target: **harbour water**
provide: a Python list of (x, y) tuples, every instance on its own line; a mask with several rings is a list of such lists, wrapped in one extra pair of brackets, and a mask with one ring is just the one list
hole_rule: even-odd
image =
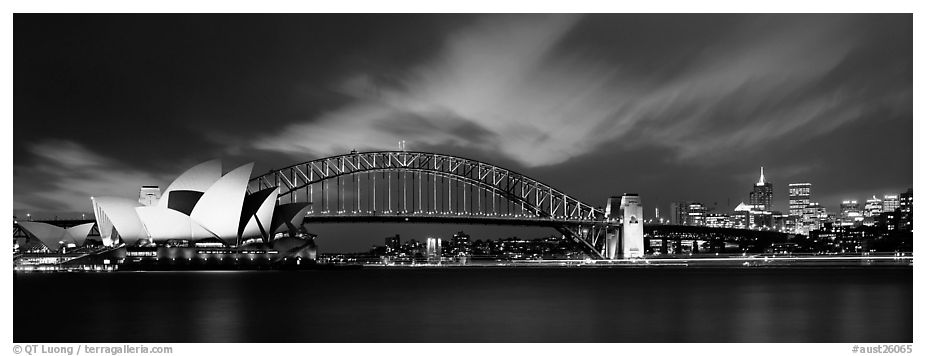
[(455, 268), (368, 268), (353, 270), (189, 272), (38, 273), (14, 273), (14, 342), (552, 342), (809, 342), (910, 343), (913, 336), (913, 272), (911, 267), (783, 268), (651, 268), (459, 267)]

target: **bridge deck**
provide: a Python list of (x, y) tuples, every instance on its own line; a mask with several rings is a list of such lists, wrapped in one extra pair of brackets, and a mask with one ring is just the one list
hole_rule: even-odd
[(533, 216), (505, 215), (455, 214), (411, 213), (355, 213), (347, 212), (345, 213), (321, 214), (307, 214), (304, 220), (305, 223), (343, 223), (347, 222), (370, 223), (390, 223), (401, 222), (424, 223), (444, 223), (490, 225), (534, 226), (553, 227), (587, 225), (607, 225), (602, 221), (587, 219), (556, 219)]

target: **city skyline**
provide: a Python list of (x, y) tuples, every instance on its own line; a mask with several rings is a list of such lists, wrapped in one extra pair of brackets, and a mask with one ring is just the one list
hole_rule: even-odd
[(256, 15), (102, 15), (36, 16), (27, 14), (15, 16), (14, 61), (14, 213), (90, 212), (89, 195), (136, 196), (141, 185), (167, 186), (170, 177), (195, 163), (219, 157), (235, 166), (254, 161), (256, 173), (346, 151), (395, 149), (403, 139), (410, 150), (447, 153), (495, 163), (542, 180), (590, 204), (603, 206), (608, 197), (628, 192), (640, 193), (647, 219), (676, 201), (697, 201), (725, 212), (746, 201), (761, 167), (773, 185), (775, 210), (787, 212), (789, 183), (812, 182), (815, 200), (834, 213), (842, 200), (901, 193), (912, 186), (912, 15), (291, 15), (276, 17)]

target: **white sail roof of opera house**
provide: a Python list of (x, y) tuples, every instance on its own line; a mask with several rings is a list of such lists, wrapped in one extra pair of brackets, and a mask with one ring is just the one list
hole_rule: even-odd
[(257, 210), (253, 215), (245, 217), (244, 226), (242, 232), (242, 236), (258, 236), (265, 233), (271, 235), (273, 234), (272, 225), (273, 214), (276, 206), (276, 199), (280, 191), (278, 186), (269, 190)]
[[(114, 230), (125, 244), (133, 244), (141, 240), (154, 241), (163, 241), (171, 239), (192, 239), (219, 238), (230, 243), (241, 237), (261, 236), (266, 237), (273, 232), (272, 228), (279, 189), (273, 188), (247, 195), (247, 186), (254, 164), (245, 164), (221, 176), (221, 163), (217, 160), (211, 160), (190, 168), (170, 184), (158, 204), (147, 206), (126, 198), (110, 197), (93, 198), (94, 210), (102, 239), (107, 246), (118, 243)], [(169, 202), (170, 192), (185, 193), (174, 197), (181, 200)]]
[(94, 223), (90, 222), (92, 223), (87, 223), (78, 225), (65, 229), (68, 237), (72, 238), (74, 240), (75, 244), (79, 246), (83, 244), (92, 229)]
[(199, 164), (189, 169), (176, 178), (162, 193), (158, 206), (167, 208), (170, 197), (170, 192), (183, 190), (188, 191), (205, 192), (217, 181), (222, 177), (221, 161), (217, 159), (213, 159)]
[(139, 202), (129, 199), (117, 197), (91, 197), (98, 228), (102, 241), (105, 246), (111, 246), (118, 242), (115, 237), (112, 236), (113, 230), (117, 230), (119, 236), (126, 242), (134, 242), (142, 237), (146, 237), (147, 233), (140, 219), (135, 210), (136, 207), (142, 206)]
[(142, 206), (135, 209), (140, 219), (145, 226), (149, 239), (158, 240), (166, 240), (174, 238), (180, 238), (199, 239), (213, 237), (216, 235), (203, 227), (198, 223), (192, 220), (191, 217), (178, 211), (171, 209), (162, 208), (158, 206)]
[(72, 243), (78, 246), (83, 244), (94, 223), (87, 223), (65, 228), (41, 222), (21, 221), (17, 223), (29, 233), (38, 239), (51, 251), (57, 251), (62, 243), (67, 244)]
[(289, 228), (289, 226), (296, 226), (301, 225), (302, 217), (304, 217), (311, 206), (307, 203), (291, 203), (278, 206), (274, 212), (274, 219), (272, 223), (271, 231), (270, 235), (272, 236), (279, 232)]
[(195, 205), (190, 216), (194, 220), (223, 239), (237, 237), (242, 207), (248, 182), (254, 163), (249, 163), (235, 169), (219, 179), (207, 190)]

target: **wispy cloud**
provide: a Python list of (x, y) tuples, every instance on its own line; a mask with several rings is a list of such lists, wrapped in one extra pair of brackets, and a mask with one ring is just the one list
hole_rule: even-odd
[(44, 140), (29, 146), (29, 150), (35, 157), (36, 163), (28, 167), (14, 167), (14, 183), (21, 194), (14, 195), (14, 205), (19, 209), (58, 212), (91, 211), (90, 196), (110, 196), (131, 197), (138, 194), (139, 185), (151, 184), (156, 185), (166, 181), (164, 177), (131, 169), (111, 159), (91, 151), (79, 143), (67, 140)]
[(444, 47), (432, 61), (411, 70), (397, 83), (382, 84), (373, 73), (357, 73), (347, 77), (339, 90), (355, 98), (353, 103), (317, 118), (287, 127), (280, 134), (259, 139), (254, 146), (263, 149), (298, 152), (333, 153), (352, 148), (391, 148), (402, 138), (411, 144), (465, 146), (471, 149), (498, 152), (527, 165), (541, 165), (560, 162), (585, 152), (597, 143), (590, 126), (605, 119), (611, 110), (607, 102), (610, 95), (602, 90), (606, 80), (595, 69), (576, 72), (570, 68), (577, 63), (551, 63), (555, 47), (580, 18), (576, 16), (517, 16), (513, 17), (491, 17), (447, 38)]
[(608, 142), (613, 150), (625, 145), (658, 145), (674, 149), (680, 159), (700, 157), (715, 159), (742, 149), (754, 148), (798, 131), (810, 136), (825, 133), (859, 116), (872, 101), (858, 100), (858, 92), (835, 85), (821, 88), (828, 74), (840, 65), (856, 44), (854, 36), (846, 36), (847, 24), (837, 21), (822, 23), (808, 20), (744, 23), (730, 35), (689, 60), (684, 71), (662, 82), (647, 82), (622, 67), (620, 50), (603, 54), (593, 51), (560, 52), (558, 47), (581, 20), (578, 16), (518, 16), (489, 18), (448, 36), (444, 48), (430, 61), (402, 73), (398, 79), (382, 80), (374, 73), (356, 73), (347, 77), (338, 89), (355, 100), (341, 108), (285, 127), (280, 133), (258, 139), (252, 144), (261, 149), (326, 155), (354, 148), (392, 148), (399, 139), (426, 145), (452, 145), (498, 153), (527, 166), (552, 165), (589, 152)]

